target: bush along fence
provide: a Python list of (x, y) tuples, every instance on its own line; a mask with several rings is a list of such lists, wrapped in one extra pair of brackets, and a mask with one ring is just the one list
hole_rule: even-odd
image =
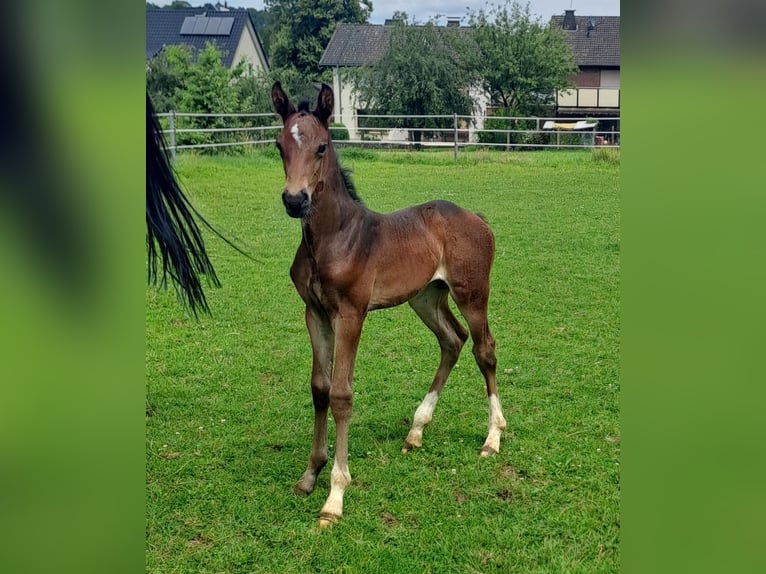
[[(340, 145), (418, 149), (432, 147), (452, 148), (456, 159), (460, 148), (497, 148), (509, 150), (562, 149), (603, 147), (619, 149), (621, 137), (619, 117), (600, 118), (508, 117), (501, 115), (488, 116), (438, 115), (386, 115), (360, 114), (354, 117), (355, 125), (331, 124), (330, 128), (333, 140)], [(242, 114), (202, 114), (169, 112), (158, 115), (171, 153), (175, 157), (176, 150), (198, 149), (206, 153), (241, 153), (246, 147), (272, 144), (281, 128), (273, 113)]]

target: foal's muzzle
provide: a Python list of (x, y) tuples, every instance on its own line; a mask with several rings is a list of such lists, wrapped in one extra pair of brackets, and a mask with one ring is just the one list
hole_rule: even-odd
[(302, 218), (308, 212), (310, 205), (310, 201), (306, 192), (302, 191), (296, 194), (289, 194), (285, 191), (282, 195), (282, 199), (288, 215), (294, 218)]

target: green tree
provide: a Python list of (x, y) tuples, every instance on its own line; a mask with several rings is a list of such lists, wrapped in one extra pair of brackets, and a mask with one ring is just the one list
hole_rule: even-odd
[(266, 73), (254, 71), (251, 64), (240, 64), (240, 66), (232, 70), (231, 81), (237, 103), (237, 113), (272, 113), (274, 108), (271, 99), (271, 89), (273, 82), (270, 75)]
[[(220, 51), (211, 43), (207, 43), (205, 48), (198, 53), (196, 62), (189, 66), (186, 72), (184, 86), (179, 93), (177, 111), (191, 113), (211, 114), (222, 113), (233, 113), (237, 111), (237, 102), (230, 71), (222, 65)], [(202, 129), (226, 128), (229, 122), (226, 118), (218, 116), (197, 116), (184, 119), (178, 123), (179, 127)], [(222, 137), (221, 132), (191, 132), (178, 134), (178, 142), (184, 144), (200, 144), (221, 141)]]
[[(471, 114), (475, 105), (468, 90), (477, 82), (476, 47), (467, 29), (440, 27), (431, 22), (422, 25), (400, 21), (393, 24), (388, 48), (380, 62), (374, 66), (358, 70), (355, 74), (356, 91), (362, 106), (375, 113), (418, 115), (433, 114)], [(413, 128), (444, 128), (452, 126), (453, 119), (407, 118), (398, 122), (398, 127)], [(421, 141), (422, 131), (416, 129), (412, 131), (414, 141)]]
[[(252, 66), (242, 61), (230, 70), (223, 66), (220, 51), (209, 42), (194, 61), (190, 50), (184, 46), (169, 46), (147, 64), (147, 89), (158, 113), (170, 111), (209, 114), (234, 113), (254, 113), (271, 111), (270, 82), (268, 75), (254, 73)], [(268, 125), (271, 119), (257, 118), (209, 116), (177, 117), (176, 128), (212, 129)], [(226, 142), (249, 139), (260, 132), (179, 132), (176, 141), (180, 144), (196, 144)], [(213, 152), (226, 151), (231, 148), (213, 149)]]
[(180, 45), (166, 47), (147, 63), (146, 80), (146, 86), (156, 111), (161, 114), (179, 108), (179, 96), (184, 91), (186, 77), (192, 60), (191, 53), (188, 47)]
[(503, 107), (506, 114), (530, 115), (543, 113), (552, 102), (556, 91), (569, 86), (569, 76), (577, 71), (572, 54), (566, 43), (564, 33), (531, 17), (529, 3), (523, 6), (516, 1), (505, 0), (505, 4), (497, 5), (471, 13), (470, 22), (475, 40), (481, 54), (481, 74), (484, 86), (494, 103)]
[[(199, 52), (196, 62), (188, 68), (185, 87), (179, 102), (180, 110), (199, 113), (232, 113), (236, 111), (237, 103), (231, 83), (231, 73), (222, 65), (221, 54), (213, 43), (207, 43), (205, 49)], [(212, 121), (209, 117), (205, 121)]]
[(196, 63), (189, 47), (182, 45), (168, 46), (147, 63), (146, 78), (147, 90), (158, 112), (178, 111), (196, 113), (260, 113), (273, 111), (270, 96), (271, 80), (268, 75), (254, 70), (252, 64), (241, 61), (230, 70), (223, 66), (220, 53), (214, 44), (209, 43), (198, 55)]
[(391, 18), (392, 22), (402, 22), (406, 23), (409, 19), (407, 12), (403, 11), (395, 11), (392, 16)]
[(266, 54), (270, 54), (271, 38), (274, 27), (274, 13), (266, 9), (261, 10), (253, 8), (249, 8), (247, 9), (253, 21), (262, 43)]
[(319, 67), (319, 61), (338, 23), (362, 23), (366, 22), (372, 10), (372, 0), (266, 0), (265, 5), (272, 14), (275, 23), (270, 38), (270, 63), (273, 71), (285, 79), (280, 79), (287, 90), (296, 97), (315, 97), (315, 93), (310, 90), (310, 82), (319, 81), (331, 82), (331, 71)]

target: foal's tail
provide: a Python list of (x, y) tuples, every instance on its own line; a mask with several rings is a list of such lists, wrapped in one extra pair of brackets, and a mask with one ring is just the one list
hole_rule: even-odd
[[(148, 283), (165, 287), (169, 275), (183, 304), (189, 308), (196, 317), (198, 309), (210, 313), (200, 276), (205, 275), (210, 283), (216, 287), (221, 285), (206, 250), (200, 230), (194, 218), (195, 214), (202, 223), (240, 253), (249, 256), (223, 236), (202, 217), (189, 201), (180, 186), (169, 162), (163, 136), (150, 99), (147, 92), (146, 107), (146, 215), (147, 233)], [(161, 259), (161, 274), (158, 268), (158, 259)]]

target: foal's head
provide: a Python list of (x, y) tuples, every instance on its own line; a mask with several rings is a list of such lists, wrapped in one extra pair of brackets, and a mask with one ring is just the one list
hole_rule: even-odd
[(333, 111), (334, 99), (332, 89), (324, 83), (319, 93), (316, 108), (312, 113), (306, 105), (301, 105), (297, 111), (283, 90), (280, 83), (276, 82), (272, 89), (272, 99), (275, 109), (283, 121), (283, 128), (277, 138), (276, 143), (281, 155), (286, 177), (286, 181), (282, 197), (287, 213), (292, 217), (301, 218), (309, 213), (314, 195), (325, 169), (325, 158), (331, 154), (331, 144), (328, 126)]

